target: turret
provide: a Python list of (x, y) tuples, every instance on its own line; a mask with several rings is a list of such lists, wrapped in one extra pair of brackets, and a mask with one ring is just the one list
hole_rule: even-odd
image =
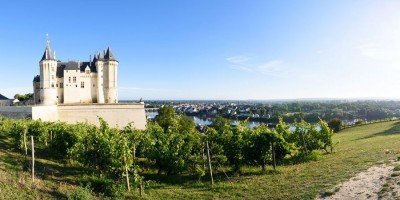
[(56, 80), (57, 62), (55, 52), (52, 52), (50, 46), (50, 41), (47, 34), (47, 38), (45, 51), (39, 63), (40, 67), (40, 97), (38, 101), (41, 104), (50, 105), (54, 105), (58, 103), (57, 96)]
[(105, 103), (118, 103), (117, 86), (118, 63), (113, 54), (110, 47), (109, 46), (106, 52), (105, 51), (104, 59), (105, 63), (103, 77), (104, 75), (104, 93)]
[(113, 54), (110, 47), (102, 54), (98, 52), (93, 61), (95, 64), (97, 72), (97, 99), (98, 103), (118, 103), (117, 86), (118, 63)]

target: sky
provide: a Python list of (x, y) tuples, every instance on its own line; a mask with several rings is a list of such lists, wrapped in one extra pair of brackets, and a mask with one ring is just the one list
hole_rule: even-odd
[(39, 63), (46, 45), (46, 33), (49, 34), (51, 48), (56, 51), (57, 59), (64, 61), (72, 60), (86, 61), (96, 52), (110, 47), (119, 62), (118, 93), (120, 100), (169, 100), (257, 100), (313, 98), (400, 98), (400, 1), (382, 0), (275, 0), (176, 0), (76, 1), (20, 1), (2, 1), (0, 12), (0, 93), (11, 98), (17, 93), (33, 93), (32, 80), (39, 72)]

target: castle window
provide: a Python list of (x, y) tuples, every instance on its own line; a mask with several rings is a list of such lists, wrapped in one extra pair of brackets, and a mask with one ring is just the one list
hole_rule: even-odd
[(71, 77), (69, 77), (69, 83), (71, 83)]
[(54, 80), (54, 75), (52, 75), (52, 80)]
[(63, 83), (60, 83), (60, 88), (63, 88)]
[(76, 83), (76, 77), (74, 75), (73, 79), (73, 83)]
[(51, 67), (51, 71), (54, 72), (54, 67)]
[(95, 84), (93, 84), (93, 87), (95, 87)]
[(57, 89), (58, 87), (58, 82), (56, 85)]
[(53, 84), (52, 82), (51, 87), (54, 88), (54, 83)]
[(84, 88), (84, 82), (81, 82), (81, 88)]

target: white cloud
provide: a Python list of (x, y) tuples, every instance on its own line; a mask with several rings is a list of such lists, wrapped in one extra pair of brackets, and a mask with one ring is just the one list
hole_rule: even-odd
[(389, 53), (381, 44), (375, 43), (367, 43), (369, 44), (364, 44), (359, 46), (358, 48), (360, 51), (361, 55), (373, 59), (381, 59), (385, 58), (385, 54), (386, 56), (388, 52)]
[(258, 62), (254, 59), (250, 57), (242, 55), (238, 55), (240, 56), (235, 56), (229, 57), (225, 59), (229, 63), (231, 68), (237, 70), (238, 70), (255, 73), (260, 73), (271, 76), (282, 77), (287, 76), (292, 73), (291, 72), (288, 66), (281, 60), (271, 60), (266, 62), (256, 63)]
[(247, 62), (252, 60), (252, 58), (248, 56), (242, 55), (237, 55), (239, 56), (234, 56), (226, 58), (226, 61), (230, 62), (232, 64), (243, 64)]
[(273, 74), (280, 71), (284, 70), (283, 62), (280, 60), (273, 60), (262, 64), (256, 67), (256, 71), (266, 74)]

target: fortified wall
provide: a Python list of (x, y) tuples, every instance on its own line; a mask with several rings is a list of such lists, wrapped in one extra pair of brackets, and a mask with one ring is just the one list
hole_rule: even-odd
[(40, 119), (44, 121), (48, 121), (52, 122), (59, 121), (65, 122), (69, 124), (73, 124), (79, 122), (87, 122), (91, 124), (100, 125), (98, 118), (99, 117), (103, 118), (108, 123), (110, 127), (117, 128), (122, 128), (126, 126), (131, 122), (135, 128), (142, 130), (146, 128), (146, 118), (145, 114), (144, 103), (133, 103), (131, 104), (89, 104), (53, 105), (45, 106), (47, 105), (41, 105), (29, 107), (18, 107), (12, 106), (4, 107), (0, 107), (0, 115), (6, 118), (12, 118), (19, 119), (30, 118), (34, 120)]

